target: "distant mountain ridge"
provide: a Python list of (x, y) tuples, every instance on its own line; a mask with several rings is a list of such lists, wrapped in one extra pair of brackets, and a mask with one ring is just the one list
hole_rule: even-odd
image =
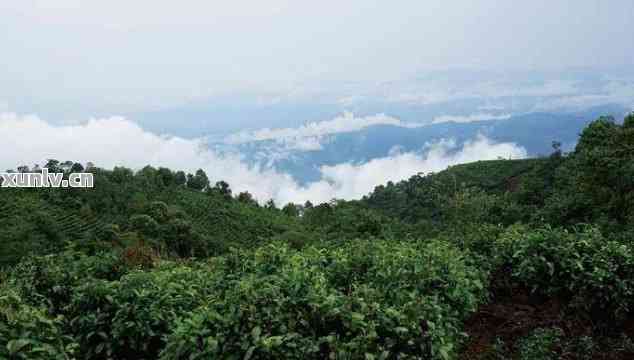
[(508, 119), (465, 122), (448, 122), (436, 123), (414, 128), (391, 125), (373, 125), (358, 131), (327, 135), (319, 139), (319, 148), (306, 151), (288, 148), (285, 144), (275, 140), (261, 140), (230, 146), (216, 142), (209, 145), (218, 151), (238, 151), (250, 165), (271, 166), (280, 171), (289, 173), (301, 183), (306, 183), (319, 180), (321, 175), (319, 168), (324, 165), (331, 166), (345, 162), (359, 164), (373, 159), (386, 157), (396, 150), (400, 152), (422, 152), (427, 145), (442, 140), (453, 140), (458, 147), (482, 134), (494, 142), (507, 142), (514, 143), (526, 149), (528, 157), (550, 154), (553, 141), (561, 142), (563, 151), (569, 151), (574, 148), (579, 132), (590, 122), (601, 116), (610, 115), (620, 121), (628, 109), (620, 105), (605, 105), (574, 113), (558, 113), (538, 112), (512, 116)]

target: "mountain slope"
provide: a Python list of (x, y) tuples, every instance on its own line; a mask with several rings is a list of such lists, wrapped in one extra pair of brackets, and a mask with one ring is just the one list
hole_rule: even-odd
[(515, 116), (502, 120), (475, 121), (466, 123), (446, 122), (418, 127), (404, 127), (392, 125), (377, 125), (368, 127), (358, 131), (334, 134), (308, 140), (320, 143), (317, 149), (305, 150), (290, 147), (284, 139), (254, 141), (229, 147), (218, 143), (210, 143), (211, 148), (221, 151), (238, 151), (249, 164), (270, 166), (290, 174), (302, 184), (320, 180), (321, 176), (320, 166), (332, 166), (343, 163), (363, 163), (373, 159), (387, 157), (396, 149), (401, 152), (424, 152), (429, 145), (444, 140), (454, 140), (456, 152), (465, 142), (473, 140), (479, 135), (483, 135), (495, 142), (506, 142), (516, 144), (526, 149), (529, 156), (545, 155), (551, 153), (553, 141), (560, 142), (565, 152), (573, 149), (579, 133), (587, 124), (601, 115), (612, 114), (616, 119), (621, 119), (626, 110), (622, 106), (612, 105), (592, 108), (578, 113), (531, 113)]

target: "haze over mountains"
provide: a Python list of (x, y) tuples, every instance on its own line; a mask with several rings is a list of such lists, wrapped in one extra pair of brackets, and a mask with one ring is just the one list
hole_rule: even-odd
[[(577, 133), (590, 121), (602, 115), (611, 115), (618, 119), (632, 109), (634, 102), (634, 72), (628, 67), (603, 68), (571, 68), (554, 71), (538, 70), (510, 71), (467, 68), (424, 72), (413, 78), (375, 84), (359, 83), (331, 84), (322, 88), (298, 87), (292, 92), (261, 95), (238, 95), (211, 99), (168, 110), (129, 114), (145, 128), (156, 132), (196, 138), (205, 136), (212, 150), (222, 154), (237, 154), (250, 166), (270, 168), (289, 174), (302, 185), (321, 180), (325, 169), (345, 164), (358, 167), (375, 159), (389, 160), (402, 153), (423, 156), (433, 144), (444, 143), (449, 154), (459, 152), (465, 143), (484, 137), (492, 143), (509, 143), (524, 151), (528, 157), (551, 153), (553, 140), (561, 143), (566, 152), (574, 147)], [(407, 172), (413, 174), (419, 171), (409, 168)], [(496, 154), (507, 159), (511, 154)], [(482, 159), (492, 156), (483, 154)]]
[[(347, 113), (332, 120), (293, 129), (276, 129), (239, 134), (227, 137), (224, 141), (212, 141), (210, 145), (219, 152), (236, 152), (242, 154), (249, 164), (271, 166), (281, 171), (290, 173), (302, 183), (320, 180), (322, 174), (321, 167), (347, 163), (359, 165), (377, 159), (391, 159), (407, 153), (423, 155), (433, 146), (443, 144), (450, 155), (457, 152), (467, 143), (479, 139), (486, 139), (491, 143), (509, 143), (525, 150), (527, 156), (532, 157), (549, 154), (552, 150), (552, 142), (560, 142), (564, 151), (572, 150), (576, 143), (578, 133), (586, 124), (600, 116), (610, 114), (620, 120), (627, 108), (613, 104), (567, 113), (531, 113), (514, 116), (503, 116), (460, 122), (450, 120), (426, 125), (402, 122), (397, 119), (383, 115), (379, 116), (355, 118), (353, 114)], [(507, 154), (499, 153), (495, 155), (506, 159), (515, 156), (516, 152), (511, 151)], [(482, 153), (483, 160), (487, 155)]]
[(575, 135), (584, 124), (600, 115), (622, 116), (634, 106), (634, 70), (631, 51), (633, 5), (629, 2), (561, 1), (502, 4), (498, 1), (410, 2), (401, 6), (357, 0), (311, 4), (274, 0), (263, 4), (184, 1), (177, 3), (114, 0), (104, 3), (61, 0), (53, 2), (33, 1), (0, 4), (5, 20), (0, 26), (0, 47), (7, 66), (0, 68), (0, 140), (6, 146), (0, 164), (4, 168), (43, 163), (48, 158), (98, 163), (100, 167), (128, 166), (138, 170), (147, 164), (189, 170), (205, 169), (212, 181), (226, 180), (238, 191), (250, 191), (260, 200), (325, 202), (334, 197), (349, 199), (362, 196), (383, 182), (400, 180), (420, 172), (437, 171), (458, 162), (549, 154), (552, 141), (560, 141), (565, 151), (574, 147)]
[(324, 82), (318, 85), (297, 83), (285, 90), (262, 92), (256, 90), (196, 99), (180, 104), (165, 105), (141, 111), (123, 111), (119, 113), (140, 123), (149, 130), (189, 137), (215, 134), (226, 135), (237, 132), (254, 131), (264, 128), (288, 128), (299, 127), (308, 123), (330, 120), (346, 111), (362, 117), (385, 114), (407, 123), (426, 124), (445, 121), (463, 122), (537, 112), (573, 112), (608, 104), (620, 104), (629, 109), (634, 106), (634, 68), (626, 66), (576, 68), (511, 70), (482, 67), (452, 68), (423, 71), (411, 76), (388, 81)]
[[(358, 177), (372, 160), (388, 162), (404, 154), (422, 160), (431, 147), (440, 145), (449, 154), (460, 153), (465, 143), (485, 138), (490, 144), (501, 143), (513, 144), (515, 150), (508, 153), (483, 153), (472, 160), (517, 156), (536, 156), (551, 153), (553, 140), (561, 143), (566, 152), (574, 147), (578, 131), (590, 121), (602, 115), (613, 115), (618, 120), (631, 109), (634, 102), (634, 72), (628, 67), (609, 68), (511, 71), (476, 69), (459, 69), (425, 72), (416, 77), (395, 81), (373, 84), (362, 83), (328, 84), (321, 88), (298, 86), (293, 92), (252, 95), (238, 95), (213, 98), (171, 109), (129, 114), (145, 128), (155, 132), (194, 138), (204, 137), (212, 150), (220, 154), (237, 156), (250, 167), (267, 168), (290, 175), (302, 186), (328, 178), (328, 174), (336, 173), (343, 177)], [(418, 172), (437, 171), (437, 167), (416, 169), (421, 163), (404, 164), (394, 161), (388, 175), (377, 178), (366, 174), (375, 181), (392, 180), (394, 173), (413, 175)], [(363, 194), (373, 188), (367, 184), (354, 194)], [(347, 180), (330, 178), (326, 181), (337, 184)], [(441, 161), (446, 166), (454, 162)], [(350, 194), (339, 194), (349, 199)]]
[[(605, 72), (580, 70), (551, 74), (492, 73), (485, 71), (447, 71), (407, 81), (364, 87), (352, 86), (269, 98), (243, 95), (227, 98), (213, 98), (170, 110), (152, 111), (69, 122), (53, 117), (26, 116), (8, 105), (0, 119), (0, 138), (7, 146), (1, 164), (4, 168), (13, 168), (18, 164), (43, 163), (46, 158), (72, 159), (85, 162), (90, 161), (107, 168), (123, 165), (138, 169), (146, 165), (180, 168), (193, 172), (200, 168), (205, 170), (213, 181), (226, 180), (237, 191), (250, 191), (260, 202), (273, 198), (279, 203), (312, 201), (319, 203), (335, 198), (350, 199), (361, 198), (379, 184), (406, 179), (415, 174), (440, 171), (451, 165), (479, 160), (532, 157), (551, 153), (553, 141), (560, 142), (564, 151), (573, 150), (579, 130), (601, 115), (613, 115), (618, 121), (631, 109), (634, 102), (634, 77), (626, 70), (616, 68)], [(27, 144), (25, 138), (37, 140)]]

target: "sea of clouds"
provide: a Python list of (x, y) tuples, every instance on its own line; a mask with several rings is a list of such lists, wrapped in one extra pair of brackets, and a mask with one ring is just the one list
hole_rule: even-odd
[[(0, 143), (2, 147), (0, 159), (0, 170), (13, 169), (20, 165), (44, 164), (47, 159), (70, 160), (83, 163), (92, 162), (97, 166), (104, 168), (123, 166), (139, 169), (146, 165), (167, 167), (171, 169), (193, 172), (199, 168), (205, 170), (212, 182), (223, 180), (228, 182), (235, 193), (246, 191), (252, 193), (260, 202), (273, 198), (278, 205), (290, 202), (302, 203), (308, 200), (318, 204), (333, 199), (357, 199), (371, 192), (375, 186), (388, 182), (406, 179), (415, 174), (440, 171), (451, 165), (475, 161), (502, 158), (522, 158), (527, 156), (525, 149), (512, 143), (495, 143), (481, 134), (461, 145), (449, 138), (428, 144), (417, 152), (403, 152), (396, 150), (385, 157), (372, 159), (363, 163), (344, 162), (333, 166), (321, 166), (321, 180), (301, 186), (292, 176), (265, 165), (248, 165), (240, 153), (219, 153), (209, 149), (205, 139), (188, 139), (148, 132), (130, 120), (120, 117), (94, 119), (75, 125), (55, 126), (37, 116), (5, 112), (0, 114)], [(405, 124), (396, 119), (383, 115), (364, 118), (356, 118), (348, 113), (334, 119), (294, 129), (266, 129), (256, 133), (234, 135), (230, 140), (238, 142), (260, 139), (301, 138), (314, 139), (327, 134), (354, 131), (369, 126), (380, 124), (388, 124), (400, 126), (419, 126)]]

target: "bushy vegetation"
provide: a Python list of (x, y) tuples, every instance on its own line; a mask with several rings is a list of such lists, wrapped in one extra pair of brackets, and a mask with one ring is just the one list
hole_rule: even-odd
[[(122, 167), (111, 170), (87, 167), (95, 176), (95, 189), (1, 189), (0, 198), (0, 358), (19, 359), (301, 359), (444, 359), (485, 357), (530, 359), (581, 358), (603, 353), (609, 358), (632, 356), (632, 332), (634, 297), (634, 116), (630, 115), (622, 125), (603, 117), (586, 127), (574, 152), (563, 154), (555, 142), (553, 155), (540, 159), (487, 161), (455, 166), (437, 174), (417, 175), (406, 181), (385, 184), (360, 201), (334, 201), (323, 204), (260, 204), (248, 193), (233, 194), (228, 183), (211, 184), (202, 169), (193, 174), (148, 166), (137, 172)], [(511, 308), (510, 317), (526, 312), (526, 320), (508, 333), (497, 327), (470, 329), (473, 319), (504, 315), (505, 308)], [(80, 169), (79, 164), (50, 160), (47, 167), (67, 172)], [(490, 341), (473, 353), (469, 344), (481, 332), (490, 332)], [(546, 321), (538, 312), (548, 309)]]
[(513, 227), (500, 237), (498, 250), (505, 266), (511, 269), (512, 277), (526, 286), (531, 287), (533, 292), (539, 292), (546, 295), (558, 295), (573, 299), (580, 305), (601, 315), (606, 319), (623, 317), (630, 313), (634, 291), (634, 254), (630, 245), (604, 238), (596, 228), (588, 227), (578, 230), (570, 231), (563, 229), (544, 228), (532, 230), (521, 227)]
[(76, 345), (73, 338), (63, 331), (63, 319), (59, 317), (52, 317), (47, 314), (46, 308), (28, 305), (23, 300), (14, 290), (2, 285), (0, 297), (0, 345), (0, 357), (10, 359), (68, 359), (75, 353)]
[(548, 329), (538, 328), (529, 335), (521, 340), (519, 346), (519, 358), (522, 360), (543, 360), (556, 359), (557, 355), (555, 348), (558, 344), (562, 335), (561, 329), (556, 328)]

